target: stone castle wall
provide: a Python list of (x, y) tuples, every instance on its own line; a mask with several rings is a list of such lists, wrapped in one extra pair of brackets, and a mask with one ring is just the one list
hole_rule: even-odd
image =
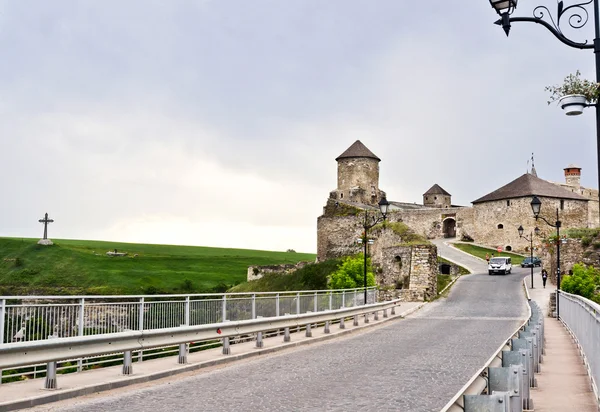
[[(530, 205), (531, 197), (481, 203), (475, 204), (473, 208), (473, 226), (470, 235), (476, 243), (485, 245), (495, 248), (500, 246), (504, 250), (510, 250), (524, 253), (530, 247), (530, 242), (519, 236), (517, 229), (521, 224), (525, 230), (524, 235), (529, 236), (536, 226), (540, 229), (543, 235), (555, 230), (541, 220), (536, 223)], [(556, 208), (559, 208), (559, 215), (563, 228), (576, 228), (587, 227), (587, 201), (582, 201), (565, 199), (561, 211), (560, 206), (560, 200), (551, 198), (539, 198), (542, 202), (542, 215), (553, 224), (556, 220)], [(539, 245), (539, 241), (534, 241), (534, 246)]]
[(379, 201), (384, 193), (379, 190), (379, 161), (371, 158), (345, 158), (338, 160), (337, 189), (331, 192), (330, 197), (335, 200), (355, 202), (370, 205), (376, 205)]
[(305, 266), (311, 262), (299, 262), (296, 264), (284, 264), (278, 265), (256, 266), (249, 266), (247, 273), (247, 281), (257, 280), (268, 274), (273, 274), (288, 275)]

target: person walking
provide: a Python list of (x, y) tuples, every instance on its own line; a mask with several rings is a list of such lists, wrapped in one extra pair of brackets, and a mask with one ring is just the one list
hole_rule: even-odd
[(542, 269), (542, 273), (543, 288), (545, 288), (547, 279), (548, 278), (548, 274), (546, 270), (547, 269)]
[(489, 266), (489, 262), (490, 258), (488, 253), (486, 253), (486, 258), (485, 256), (486, 261), (488, 264)]

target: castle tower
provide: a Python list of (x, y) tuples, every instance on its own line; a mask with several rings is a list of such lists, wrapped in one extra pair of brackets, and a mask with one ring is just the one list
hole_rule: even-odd
[(330, 192), (330, 198), (341, 201), (347, 201), (370, 205), (376, 205), (385, 194), (379, 188), (379, 162), (382, 160), (375, 155), (361, 142), (357, 139), (349, 148), (336, 158), (338, 164), (337, 179), (337, 190)]
[(580, 186), (581, 168), (573, 164), (571, 164), (564, 169), (565, 178), (566, 184), (575, 188), (579, 193)]
[(423, 204), (424, 206), (440, 208), (451, 208), (451, 194), (446, 191), (437, 184), (434, 184), (428, 191), (423, 194)]

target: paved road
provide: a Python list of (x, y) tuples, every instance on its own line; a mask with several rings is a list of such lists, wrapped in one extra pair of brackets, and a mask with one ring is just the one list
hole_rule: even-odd
[[(448, 298), (430, 304), (415, 315), (370, 332), (238, 364), (160, 385), (86, 401), (74, 401), (69, 405), (60, 407), (60, 411), (194, 411), (199, 410), (222, 411), (244, 410), (261, 411), (285, 410), (294, 411), (316, 410), (323, 411), (439, 411), (466, 382), (491, 356), (518, 326), (526, 313), (521, 281), (528, 271), (518, 268), (509, 276), (489, 276), (485, 273), (465, 276), (452, 289)], [(36, 410), (51, 410), (58, 407), (50, 405)]]

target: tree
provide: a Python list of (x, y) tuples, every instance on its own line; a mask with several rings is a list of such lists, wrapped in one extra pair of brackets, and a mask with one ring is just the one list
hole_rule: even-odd
[[(342, 263), (336, 271), (331, 275), (329, 285), (330, 289), (338, 289), (359, 288), (364, 286), (363, 270), (364, 260), (363, 254), (361, 253), (356, 255), (347, 257), (343, 259)], [(371, 266), (371, 259), (367, 258), (367, 286), (375, 286), (375, 278)]]

